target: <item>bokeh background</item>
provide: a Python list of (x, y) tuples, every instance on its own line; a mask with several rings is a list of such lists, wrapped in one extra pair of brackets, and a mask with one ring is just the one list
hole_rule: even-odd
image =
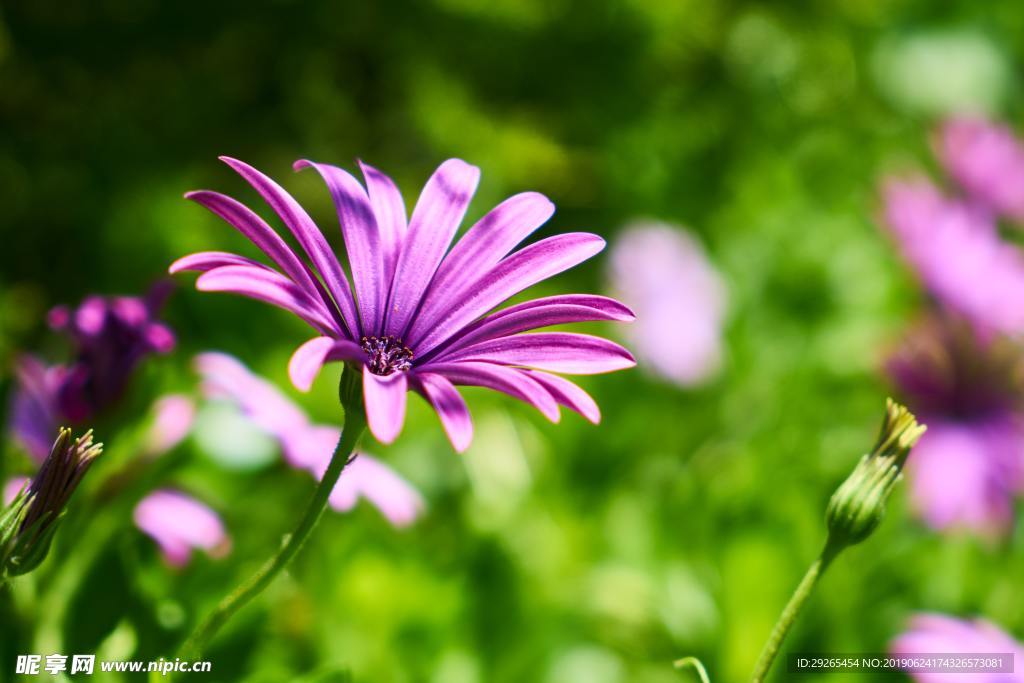
[[(330, 512), (289, 573), (239, 616), (210, 652), (214, 672), (197, 680), (250, 681), (364, 681), (425, 682), (658, 683), (693, 679), (670, 666), (677, 656), (699, 655), (718, 682), (744, 679), (786, 598), (823, 541), (823, 511), (829, 495), (871, 443), (887, 392), (880, 361), (921, 306), (922, 290), (878, 226), (879, 178), (889, 170), (933, 165), (928, 134), (947, 114), (972, 109), (1014, 122), (1021, 113), (1024, 7), (1017, 2), (807, 2), (436, 0), (415, 3), (67, 1), (6, 2), (0, 13), (0, 358), (6, 393), (14, 354), (25, 349), (56, 360), (67, 348), (45, 325), (46, 310), (93, 293), (141, 293), (185, 252), (244, 249), (243, 239), (181, 194), (203, 186), (236, 195), (268, 216), (255, 193), (215, 158), (222, 153), (244, 159), (284, 183), (340, 245), (330, 198), (313, 174), (292, 174), (290, 162), (305, 156), (352, 168), (359, 157), (394, 176), (410, 204), (436, 164), (454, 155), (482, 167), (483, 179), (466, 224), (512, 193), (537, 189), (559, 208), (540, 236), (584, 228), (614, 241), (623, 226), (640, 217), (684, 225), (699, 237), (729, 291), (720, 371), (700, 386), (680, 387), (641, 369), (582, 381), (604, 409), (598, 428), (569, 413), (556, 427), (527, 408), (484, 391), (466, 390), (478, 431), (468, 454), (454, 455), (432, 413), (415, 398), (403, 436), (393, 446), (366, 445), (421, 489), (428, 511), (413, 527), (396, 531), (366, 503), (346, 516)], [(311, 479), (266, 456), (227, 464), (207, 447), (217, 420), (201, 418), (197, 432), (172, 454), (165, 480), (200, 496), (223, 516), (234, 547), (223, 560), (200, 555), (181, 571), (165, 566), (151, 542), (125, 519), (63, 609), (62, 635), (69, 653), (101, 651), (139, 660), (170, 652), (196, 617), (256, 567), (293, 525), (311, 491)], [(912, 518), (900, 490), (879, 533), (840, 558), (788, 642), (792, 651), (879, 652), (920, 609), (983, 616), (1024, 635), (1024, 541), (1019, 530), (1000, 540), (936, 533)], [(196, 392), (191, 356), (208, 349), (230, 352), (278, 384), (321, 422), (338, 423), (334, 367), (304, 396), (287, 384), (286, 359), (309, 332), (287, 314), (235, 297), (199, 294), (182, 278), (164, 313), (179, 338), (174, 354), (148, 361), (116, 419), (131, 422), (162, 392)], [(607, 253), (531, 292), (609, 292)], [(0, 629), (1, 678), (12, 676), (14, 654), (29, 652), (33, 628), (8, 604)], [(50, 563), (73, 557), (75, 538), (63, 538)], [(43, 599), (47, 573), (17, 600)], [(24, 457), (8, 442), (5, 468), (17, 471)]]

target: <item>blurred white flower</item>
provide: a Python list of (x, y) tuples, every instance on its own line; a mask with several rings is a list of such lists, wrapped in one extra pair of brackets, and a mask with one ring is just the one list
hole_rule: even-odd
[(612, 246), (610, 261), (610, 284), (615, 296), (632, 308), (638, 319), (624, 331), (641, 362), (639, 366), (683, 387), (700, 384), (714, 375), (720, 367), (722, 354), (722, 328), (727, 306), (727, 292), (724, 280), (712, 264), (695, 236), (682, 228), (654, 221), (640, 221), (627, 226)]

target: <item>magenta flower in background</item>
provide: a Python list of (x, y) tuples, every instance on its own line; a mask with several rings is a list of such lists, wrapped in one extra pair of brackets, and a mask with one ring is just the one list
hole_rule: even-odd
[(682, 228), (656, 222), (639, 222), (627, 227), (617, 239), (611, 250), (609, 276), (614, 294), (637, 312), (637, 321), (626, 330), (626, 335), (646, 368), (667, 380), (686, 387), (706, 381), (720, 368), (722, 353), (722, 329), (727, 300), (725, 283), (706, 255), (697, 239)]
[(926, 614), (915, 615), (910, 621), (908, 630), (896, 638), (890, 645), (890, 652), (897, 656), (940, 654), (1011, 654), (1014, 659), (1013, 672), (1001, 673), (910, 672), (911, 677), (918, 683), (1024, 683), (1024, 647), (995, 625), (983, 620), (966, 621), (939, 614)]
[(75, 310), (61, 306), (51, 310), (48, 317), (51, 327), (67, 334), (72, 344), (74, 360), (68, 365), (48, 365), (33, 356), (24, 355), (17, 360), (15, 370), (18, 385), (13, 395), (9, 420), (12, 433), (33, 457), (41, 461), (47, 455), (58, 427), (67, 424), (79, 424), (105, 411), (119, 400), (139, 363), (150, 353), (166, 353), (174, 347), (174, 334), (155, 317), (169, 291), (169, 283), (154, 286), (146, 298), (90, 296)]
[[(309, 471), (319, 480), (324, 474), (340, 436), (340, 430), (334, 427), (312, 424), (304, 412), (270, 382), (256, 375), (235, 358), (225, 354), (211, 352), (196, 356), (195, 365), (202, 378), (202, 389), (208, 397), (227, 399), (236, 404), (253, 423), (279, 441), (285, 460), (294, 467)], [(334, 510), (345, 511), (352, 509), (361, 497), (367, 499), (396, 527), (404, 527), (416, 520), (425, 505), (417, 490), (386, 465), (361, 452), (343, 471), (329, 498), (329, 503)]]
[(1013, 522), (1013, 499), (1024, 490), (1024, 417), (1021, 400), (1022, 360), (1019, 348), (1004, 338), (982, 335), (969, 324), (944, 317), (935, 317), (915, 328), (887, 363), (887, 370), (911, 408), (928, 427), (907, 462), (913, 506), (931, 527), (942, 530), (964, 528), (986, 535), (1005, 533)]
[(135, 506), (133, 518), (137, 527), (151, 537), (158, 545), (166, 561), (172, 566), (181, 567), (188, 563), (194, 549), (202, 550), (214, 557), (224, 556), (230, 549), (230, 540), (218, 515), (206, 505), (180, 492), (162, 488), (148, 495)]
[(160, 455), (169, 451), (179, 444), (189, 434), (195, 419), (195, 405), (192, 399), (187, 396), (179, 394), (168, 394), (157, 399), (152, 407), (153, 421), (146, 434), (143, 449), (146, 454), (155, 455)]
[(444, 162), (428, 181), (408, 221), (404, 201), (392, 179), (362, 163), (365, 187), (344, 169), (300, 160), (294, 168), (313, 167), (324, 179), (336, 206), (353, 281), (351, 287), (342, 265), (306, 211), (274, 181), (239, 160), (222, 158), (262, 195), (301, 246), (301, 252), (291, 249), (271, 227), (243, 204), (221, 194), (204, 190), (187, 195), (235, 227), (267, 255), (277, 269), (228, 252), (204, 252), (187, 256), (172, 264), (170, 271), (199, 270), (198, 290), (232, 292), (267, 302), (296, 314), (320, 334), (297, 349), (288, 367), (294, 386), (306, 391), (326, 361), (343, 361), (360, 368), (368, 426), (378, 440), (390, 444), (403, 428), (408, 388), (417, 391), (432, 405), (456, 451), (467, 449), (472, 437), (472, 420), (456, 385), (486, 386), (532, 404), (553, 422), (559, 419), (559, 403), (596, 422), (600, 416), (595, 402), (576, 385), (552, 373), (589, 374), (631, 367), (635, 362), (627, 350), (600, 337), (562, 332), (520, 333), (563, 323), (600, 320), (632, 320), (632, 312), (614, 300), (592, 295), (563, 295), (528, 301), (491, 314), (492, 309), (530, 286), (581, 263), (603, 249), (604, 241), (594, 234), (574, 233), (552, 236), (513, 252), (514, 248), (552, 215), (554, 206), (539, 193), (521, 193), (506, 200), (483, 217), (449, 250), (479, 180), (479, 169), (457, 159)]
[(996, 213), (1024, 223), (1024, 146), (1009, 127), (974, 117), (960, 117), (946, 122), (939, 131), (936, 145), (938, 154), (951, 177), (962, 187), (969, 199)]
[(47, 366), (31, 355), (23, 355), (16, 360), (14, 370), (17, 386), (13, 394), (9, 416), (9, 426), (12, 434), (33, 458), (40, 462), (48, 455), (54, 436), (63, 417), (57, 404), (57, 397), (67, 370), (61, 366)]
[(30, 479), (26, 476), (16, 476), (7, 480), (4, 485), (2, 492), (2, 502), (4, 506), (9, 505), (16, 497), (19, 492), (24, 488), (26, 484), (30, 483)]
[(155, 318), (170, 290), (170, 283), (159, 283), (144, 297), (110, 297), (90, 296), (75, 310), (57, 306), (50, 312), (48, 320), (53, 328), (67, 334), (73, 342), (75, 359), (68, 369), (57, 395), (57, 402), (63, 415), (73, 423), (88, 419), (119, 399), (139, 362), (150, 353), (166, 353), (173, 348), (175, 340), (169, 328)]
[(1024, 255), (1018, 247), (1002, 239), (989, 212), (974, 204), (944, 196), (929, 180), (917, 178), (908, 180), (890, 180), (884, 186), (885, 222), (895, 239), (903, 256), (916, 271), (926, 287), (940, 303), (964, 316), (982, 330), (994, 330), (1011, 334), (1024, 332)]

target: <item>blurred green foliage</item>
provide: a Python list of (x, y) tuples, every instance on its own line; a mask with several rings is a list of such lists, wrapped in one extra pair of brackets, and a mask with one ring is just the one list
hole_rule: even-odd
[[(328, 195), (313, 174), (292, 175), (289, 164), (303, 156), (351, 167), (357, 156), (394, 175), (410, 203), (436, 163), (456, 155), (482, 167), (483, 179), (469, 221), (515, 191), (539, 190), (560, 207), (542, 234), (588, 228), (610, 239), (630, 217), (649, 216), (684, 224), (699, 233), (729, 282), (731, 310), (724, 372), (705, 388), (682, 392), (638, 370), (583, 381), (605, 413), (598, 428), (568, 413), (556, 427), (519, 405), (482, 391), (467, 391), (478, 432), (467, 456), (453, 455), (432, 413), (414, 399), (404, 434), (391, 448), (369, 447), (421, 487), (430, 512), (410, 530), (397, 533), (365, 503), (349, 516), (330, 513), (289, 573), (241, 615), (216, 643), (210, 681), (341, 681), (349, 668), (357, 681), (431, 682), (654, 683), (687, 680), (670, 662), (686, 653), (701, 656), (717, 682), (743, 680), (789, 593), (823, 541), (824, 503), (872, 440), (887, 389), (877, 373), (880, 356), (914, 313), (921, 294), (875, 226), (877, 178), (888, 169), (929, 164), (928, 129), (946, 112), (972, 107), (1015, 121), (1021, 110), (1024, 6), (1017, 2), (941, 3), (908, 0), (771, 3), (695, 0), (335, 2), (202, 2), (37, 0), (5, 3), (0, 15), (0, 358), (6, 367), (17, 348), (59, 359), (63, 347), (42, 322), (47, 307), (95, 292), (139, 293), (179, 255), (204, 249), (247, 250), (241, 238), (180, 194), (204, 186), (265, 206), (215, 156), (236, 155), (282, 181), (341, 245)], [(67, 653), (97, 651), (141, 659), (169, 653), (192, 621), (269, 554), (296, 519), (312, 489), (309, 478), (275, 461), (244, 470), (224, 469), (192, 440), (176, 451), (166, 480), (198, 494), (223, 514), (234, 540), (232, 556), (171, 571), (124, 515), (77, 593), (67, 598), (59, 634)], [(881, 652), (915, 609), (985, 616), (1024, 635), (1024, 543), (1019, 530), (1003, 543), (935, 535), (910, 518), (901, 492), (878, 534), (837, 561), (787, 645), (791, 651)], [(189, 358), (206, 348), (228, 351), (288, 389), (321, 422), (338, 422), (333, 370), (301, 398), (286, 384), (287, 355), (309, 334), (288, 315), (239, 298), (197, 294), (183, 283), (167, 310), (180, 342), (173, 356), (150, 362), (121, 416), (132, 420), (159, 392), (195, 389)], [(33, 625), (19, 620), (17, 606), (49, 589), (46, 575), (19, 588), (0, 623), (0, 677), (12, 676), (14, 654), (32, 652)], [(602, 257), (536, 291), (604, 291)], [(69, 558), (79, 538), (58, 539)]]

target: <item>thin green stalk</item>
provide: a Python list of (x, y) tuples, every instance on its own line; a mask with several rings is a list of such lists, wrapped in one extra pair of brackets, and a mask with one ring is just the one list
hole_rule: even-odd
[(783, 642), (796, 620), (803, 606), (812, 593), (818, 581), (828, 567), (845, 545), (837, 543), (830, 537), (818, 558), (813, 562), (782, 612), (762, 650), (752, 675), (752, 683), (762, 683), (777, 656)]
[(702, 663), (698, 658), (691, 656), (690, 656), (674, 661), (674, 667), (677, 669), (683, 669), (691, 666), (696, 672), (701, 682), (702, 683), (711, 683), (705, 668)]
[(181, 660), (192, 661), (199, 659), (208, 643), (223, 625), (241, 608), (265, 589), (295, 556), (319, 521), (327, 504), (329, 496), (355, 448), (366, 426), (365, 417), (360, 410), (347, 409), (340, 439), (330, 463), (303, 516), (293, 533), (287, 536), (279, 551), (272, 557), (250, 578), (223, 599), (214, 610), (196, 629), (184, 643), (178, 656)]

